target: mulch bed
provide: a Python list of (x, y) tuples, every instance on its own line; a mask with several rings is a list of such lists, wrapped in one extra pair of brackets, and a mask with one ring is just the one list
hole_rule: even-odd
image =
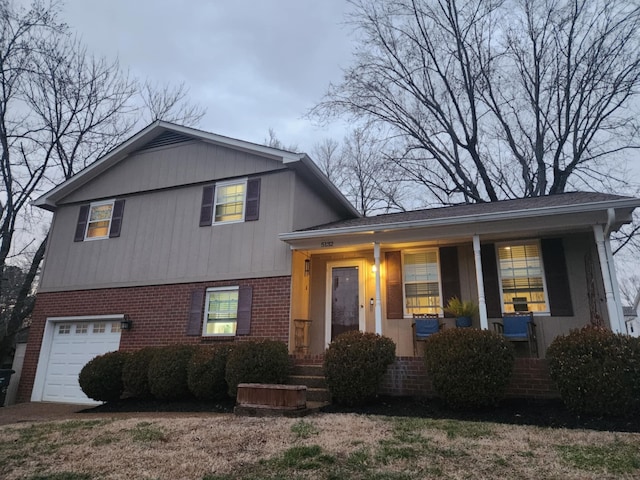
[[(509, 399), (502, 401), (498, 407), (474, 410), (457, 410), (449, 408), (438, 399), (405, 397), (390, 397), (382, 396), (367, 405), (359, 407), (347, 407), (333, 404), (325, 407), (321, 411), (328, 413), (354, 413), (358, 414), (449, 419), (547, 427), (555, 428), (588, 429), (603, 431), (635, 432), (640, 434), (640, 416), (617, 417), (579, 416), (568, 411), (560, 400), (543, 400)], [(140, 400), (131, 398), (98, 406), (82, 411), (90, 413), (141, 412), (197, 412), (232, 413), (235, 402), (231, 399), (214, 402), (205, 402), (192, 399), (172, 402), (166, 402), (155, 400)]]

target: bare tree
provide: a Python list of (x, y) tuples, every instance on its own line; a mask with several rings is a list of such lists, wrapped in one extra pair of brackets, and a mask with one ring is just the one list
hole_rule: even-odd
[(201, 106), (187, 102), (189, 90), (184, 83), (175, 86), (166, 83), (161, 85), (148, 80), (142, 85), (141, 92), (142, 97), (149, 119), (149, 123), (159, 120), (181, 124), (181, 125), (192, 126), (197, 125), (207, 111)]
[(408, 178), (425, 186), (441, 203), (476, 202), (560, 193), (570, 188), (595, 188), (599, 185), (609, 186), (618, 180), (612, 160), (619, 160), (626, 150), (638, 147), (637, 133), (640, 125), (633, 101), (640, 91), (640, 10), (636, 1), (612, 2), (605, 0), (353, 0), (352, 21), (359, 39), (354, 64), (345, 71), (343, 82), (330, 86), (326, 98), (311, 111), (311, 115), (323, 119), (346, 114), (361, 120), (385, 124), (404, 140), (405, 150), (399, 162)]
[(292, 152), (296, 152), (298, 149), (298, 144), (293, 144), (285, 145), (278, 137), (274, 128), (270, 127), (268, 131), (268, 137), (264, 139), (263, 144), (266, 146), (278, 149)]
[(314, 161), (331, 182), (339, 189), (341, 189), (344, 181), (344, 163), (339, 142), (331, 138), (325, 138), (312, 146), (311, 154)]

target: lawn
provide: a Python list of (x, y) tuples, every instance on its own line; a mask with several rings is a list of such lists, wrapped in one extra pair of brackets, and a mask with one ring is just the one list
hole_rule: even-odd
[(327, 413), (301, 419), (236, 417), (231, 414), (199, 414), (174, 418), (142, 413), (131, 417), (100, 415), (84, 415), (80, 419), (48, 423), (16, 424), (0, 427), (0, 477), (10, 480), (172, 479), (224, 480), (249, 479), (336, 479), (401, 480), (432, 478), (452, 479), (463, 478), (595, 479), (640, 477), (640, 434), (560, 429), (457, 420)]

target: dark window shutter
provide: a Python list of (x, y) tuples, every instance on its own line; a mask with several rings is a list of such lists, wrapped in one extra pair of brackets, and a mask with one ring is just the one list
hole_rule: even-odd
[(495, 245), (493, 244), (483, 244), (481, 247), (481, 255), (482, 269), (484, 284), (486, 308), (488, 318), (496, 318), (502, 316), (499, 282)]
[[(442, 303), (445, 307), (450, 298), (454, 297), (461, 298), (460, 287), (460, 281), (458, 259), (458, 249), (455, 247), (444, 247), (439, 249), (441, 282), (442, 288)], [(445, 317), (453, 317), (453, 315), (445, 313)]]
[(87, 203), (87, 205), (82, 205), (80, 208), (79, 214), (74, 237), (74, 242), (80, 242), (84, 240), (84, 239), (89, 212), (90, 207)]
[(261, 182), (261, 178), (256, 178), (252, 179), (249, 179), (247, 183), (246, 209), (245, 212), (245, 221), (254, 221), (258, 220), (259, 216), (260, 190)]
[(562, 238), (555, 238), (553, 239), (541, 239), (542, 258), (545, 271), (547, 291), (552, 316), (573, 316), (573, 312), (569, 282), (564, 251)]
[(201, 206), (200, 219), (199, 226), (209, 226), (212, 224), (213, 216), (214, 197), (215, 191), (215, 185), (208, 185), (203, 188), (202, 202)]
[(401, 251), (391, 251), (385, 253), (386, 281), (386, 287), (387, 301), (386, 307), (388, 319), (401, 319), (404, 317), (402, 281)]
[(238, 301), (237, 320), (236, 335), (249, 335), (250, 331), (252, 302), (252, 286), (239, 286)]
[(115, 201), (113, 207), (112, 216), (109, 235), (110, 238), (119, 237), (121, 230), (123, 215), (125, 200), (121, 199)]
[(191, 291), (191, 298), (188, 318), (186, 335), (193, 336), (198, 336), (202, 335), (202, 324), (204, 316), (203, 309), (205, 291), (201, 289)]

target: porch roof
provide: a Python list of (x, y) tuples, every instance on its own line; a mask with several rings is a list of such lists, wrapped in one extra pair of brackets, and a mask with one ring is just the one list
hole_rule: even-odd
[[(455, 226), (457, 231), (464, 226), (469, 232), (469, 236), (483, 231), (483, 225), (492, 224), (490, 231), (494, 232), (506, 227), (511, 231), (532, 228), (539, 230), (562, 227), (569, 230), (598, 224), (607, 225), (608, 230), (613, 231), (630, 222), (633, 210), (640, 205), (640, 198), (592, 192), (571, 192), (551, 196), (517, 199), (486, 203), (459, 205), (348, 219), (292, 232), (280, 234), (280, 239), (298, 248), (307, 248), (311, 246), (306, 241), (323, 238), (346, 237), (352, 235), (360, 237), (364, 234), (384, 235), (387, 240), (403, 231), (428, 229), (433, 232)], [(555, 222), (548, 221), (555, 218)]]

